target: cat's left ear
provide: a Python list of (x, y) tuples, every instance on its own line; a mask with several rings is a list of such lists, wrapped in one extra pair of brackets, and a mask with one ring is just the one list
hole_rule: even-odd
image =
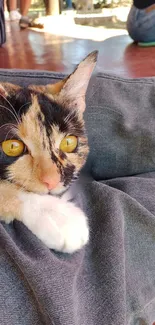
[(96, 64), (98, 52), (94, 51), (87, 56), (77, 67), (74, 72), (65, 79), (53, 85), (47, 85), (46, 87), (46, 91), (54, 97), (56, 101), (57, 101), (63, 105), (64, 105), (71, 108), (77, 108), (82, 113), (85, 109), (85, 97), (90, 78)]
[(0, 95), (3, 96), (7, 97), (8, 94), (4, 86), (2, 85), (4, 84), (0, 84)]
[(0, 83), (0, 95), (3, 97), (7, 97), (13, 94), (14, 93), (16, 93), (18, 89), (19, 90), (21, 88), (20, 86), (9, 83)]

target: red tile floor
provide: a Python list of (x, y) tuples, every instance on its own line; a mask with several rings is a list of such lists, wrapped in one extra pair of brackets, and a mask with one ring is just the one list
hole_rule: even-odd
[(41, 31), (28, 30), (20, 31), (18, 23), (12, 23), (6, 22), (7, 39), (7, 43), (0, 48), (0, 68), (6, 69), (35, 69), (53, 71), (57, 71), (67, 73), (71, 71), (80, 60), (90, 52), (96, 49), (99, 50), (98, 71), (115, 74), (125, 77), (136, 77), (155, 76), (155, 48), (140, 48), (132, 43), (131, 39), (126, 35), (111, 37), (103, 41), (70, 37), (52, 34), (47, 32)]

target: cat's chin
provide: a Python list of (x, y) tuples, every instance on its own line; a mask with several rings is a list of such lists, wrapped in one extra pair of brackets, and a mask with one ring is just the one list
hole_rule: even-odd
[(68, 186), (65, 187), (65, 186), (58, 187), (54, 189), (49, 191), (49, 194), (55, 196), (60, 196), (64, 194), (69, 188), (69, 184)]

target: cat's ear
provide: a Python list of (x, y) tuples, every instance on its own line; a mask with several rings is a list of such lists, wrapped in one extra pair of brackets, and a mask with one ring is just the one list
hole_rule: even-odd
[(8, 95), (6, 90), (4, 86), (2, 85), (4, 84), (0, 84), (0, 95), (6, 97), (8, 96), (6, 95)]
[(74, 72), (65, 79), (55, 84), (46, 86), (46, 92), (52, 95), (55, 99), (57, 101), (63, 105), (68, 105), (66, 106), (72, 108), (76, 108), (80, 111), (83, 112), (85, 109), (85, 97), (90, 78), (96, 64), (98, 52), (94, 51), (85, 58), (77, 67)]
[(0, 94), (2, 97), (6, 97), (11, 95), (21, 88), (20, 86), (11, 84), (12, 83), (0, 83)]

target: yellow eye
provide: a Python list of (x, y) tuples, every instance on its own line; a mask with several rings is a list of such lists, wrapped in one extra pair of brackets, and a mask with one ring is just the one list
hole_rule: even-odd
[(24, 149), (24, 145), (22, 141), (16, 140), (7, 140), (2, 142), (2, 149), (4, 153), (8, 156), (16, 157), (21, 155), (23, 153)]
[(75, 136), (69, 135), (71, 136), (67, 136), (61, 141), (60, 146), (60, 150), (67, 153), (71, 153), (76, 149), (78, 142), (78, 140), (76, 136)]

